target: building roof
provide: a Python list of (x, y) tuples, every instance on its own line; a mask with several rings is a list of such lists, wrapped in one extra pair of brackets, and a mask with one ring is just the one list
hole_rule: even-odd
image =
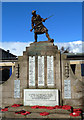
[(17, 60), (17, 56), (11, 53), (10, 52), (9, 50), (5, 51), (4, 49), (0, 48), (0, 60)]
[(64, 53), (67, 55), (67, 59), (70, 60), (84, 60), (84, 53), (75, 53), (77, 54), (73, 53)]

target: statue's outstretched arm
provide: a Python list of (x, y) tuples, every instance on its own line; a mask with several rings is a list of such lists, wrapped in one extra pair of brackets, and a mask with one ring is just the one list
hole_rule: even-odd
[(45, 22), (45, 18), (44, 20), (39, 14), (39, 16), (42, 22)]

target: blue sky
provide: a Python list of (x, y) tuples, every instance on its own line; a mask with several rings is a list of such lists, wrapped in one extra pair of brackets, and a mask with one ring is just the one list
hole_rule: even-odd
[[(37, 12), (37, 14), (39, 14), (44, 18), (45, 18), (53, 14), (54, 16), (46, 21), (45, 23), (42, 23), (47, 27), (50, 37), (54, 39), (55, 42), (70, 42), (75, 41), (82, 40), (82, 3), (80, 2), (4, 2), (2, 5), (2, 42), (29, 42), (34, 41), (34, 32), (30, 32), (31, 26), (31, 21), (32, 13), (31, 15), (32, 10), (36, 10)], [(43, 41), (47, 40), (45, 34), (38, 36), (38, 41)]]

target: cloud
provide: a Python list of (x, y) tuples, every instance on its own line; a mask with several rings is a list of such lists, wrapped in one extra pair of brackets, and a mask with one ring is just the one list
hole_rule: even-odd
[(29, 46), (30, 42), (4, 42), (0, 43), (0, 48), (4, 49), (5, 50), (10, 50), (10, 54), (11, 53), (18, 56), (22, 56), (23, 55), (23, 51), (25, 51), (27, 46)]
[[(30, 46), (30, 42), (0, 42), (0, 48), (4, 49), (5, 50), (10, 50), (11, 53), (18, 56), (22, 56), (23, 55), (23, 51), (27, 50), (26, 49), (26, 47)], [(76, 53), (80, 53), (84, 52), (84, 48), (83, 50), (84, 46), (84, 42), (80, 41), (75, 41), (71, 42), (61, 43), (56, 43), (54, 44), (58, 46), (58, 49), (60, 49), (63, 45), (65, 49), (68, 47), (70, 48), (70, 52)]]
[(80, 53), (84, 52), (84, 42), (82, 41), (74, 41), (73, 42), (59, 43), (54, 43), (57, 44), (57, 45), (59, 49), (63, 46), (65, 49), (69, 47), (70, 48), (70, 52), (76, 53)]

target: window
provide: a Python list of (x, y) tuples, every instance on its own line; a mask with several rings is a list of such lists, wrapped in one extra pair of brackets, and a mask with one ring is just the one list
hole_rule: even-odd
[(81, 64), (81, 76), (84, 76), (84, 64)]
[(75, 74), (75, 72), (76, 64), (71, 64), (71, 68), (74, 74)]
[(10, 66), (0, 66), (0, 82), (3, 81), (3, 82), (7, 81), (12, 74), (12, 67)]

